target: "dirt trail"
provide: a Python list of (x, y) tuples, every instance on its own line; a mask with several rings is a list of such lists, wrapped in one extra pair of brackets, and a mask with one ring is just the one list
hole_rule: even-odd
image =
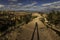
[[(34, 19), (30, 22), (27, 24), (22, 25), (24, 26), (20, 26), (23, 28), (21, 33), (20, 34), (20, 29), (19, 27), (16, 31), (12, 32), (11, 39), (7, 39), (10, 40), (31, 40), (33, 32), (35, 27), (35, 23), (37, 22), (38, 26), (39, 38), (39, 40), (60, 40), (60, 37), (51, 29), (46, 27), (46, 26), (38, 19), (42, 17), (38, 14), (37, 15), (38, 17)], [(34, 38), (34, 40), (37, 40), (37, 31), (35, 31)], [(10, 32), (10, 34), (11, 34), (11, 33)], [(7, 33), (7, 35), (8, 35), (8, 34)], [(13, 34), (14, 34), (14, 35), (13, 36)]]
[[(49, 28), (46, 27), (39, 19), (41, 16), (38, 16), (37, 18), (33, 19), (33, 21), (30, 22), (28, 24), (26, 24), (22, 27), (30, 32), (28, 32), (27, 33), (25, 32), (25, 34), (27, 34), (27, 35), (25, 35), (25, 38), (27, 38), (26, 36), (28, 36), (29, 39), (26, 39), (26, 40), (31, 40), (32, 34), (33, 32), (35, 27), (35, 23), (37, 22), (38, 23), (38, 28), (39, 30), (38, 31), (39, 31), (39, 38), (40, 38), (40, 40), (60, 40), (60, 37), (54, 31)], [(34, 35), (34, 40), (37, 40), (37, 33), (36, 33), (37, 31), (36, 30)], [(38, 14), (39, 15), (39, 14)], [(24, 35), (24, 34), (23, 34)], [(23, 38), (24, 38), (24, 37)]]

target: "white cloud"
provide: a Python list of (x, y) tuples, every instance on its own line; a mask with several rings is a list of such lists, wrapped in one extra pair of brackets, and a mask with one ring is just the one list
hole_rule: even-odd
[(54, 8), (59, 9), (60, 7), (60, 1), (55, 1), (57, 2), (48, 3), (40, 5), (43, 7), (47, 7), (48, 10), (50, 7), (50, 9)]
[(5, 6), (0, 4), (0, 8), (3, 7)]
[(60, 1), (56, 1), (58, 2), (55, 2), (43, 4), (40, 6), (45, 6), (56, 5), (60, 4)]
[(48, 6), (52, 4), (53, 3), (47, 3), (45, 4), (40, 5), (42, 6)]
[(22, 7), (31, 7), (35, 5), (36, 4), (38, 3), (36, 2), (32, 2), (34, 3), (28, 4)]
[(17, 5), (24, 5), (22, 3), (18, 3)]
[(56, 8), (60, 8), (60, 6), (56, 6), (58, 7), (54, 7)]
[(60, 1), (55, 2), (49, 3), (48, 3), (40, 5), (38, 6), (34, 4), (37, 4), (37, 2), (34, 2), (30, 4), (25, 5), (20, 8), (22, 10), (34, 10), (38, 11), (45, 10), (50, 10), (48, 9), (52, 10), (50, 9), (55, 8), (57, 9), (60, 8)]
[[(52, 9), (53, 8), (59, 9), (60, 8), (60, 1), (57, 1), (58, 2), (46, 3), (46, 4), (42, 4), (42, 5), (36, 5), (37, 4), (37, 2), (34, 2), (30, 4), (23, 5), (22, 3), (18, 3), (14, 5), (5, 5), (5, 6), (4, 5), (0, 5), (0, 7), (3, 7), (4, 6), (5, 7), (5, 9), (11, 9), (11, 10), (33, 10), (34, 11), (35, 10), (35, 11), (48, 10), (48, 9)], [(6, 7), (5, 6), (6, 6)]]

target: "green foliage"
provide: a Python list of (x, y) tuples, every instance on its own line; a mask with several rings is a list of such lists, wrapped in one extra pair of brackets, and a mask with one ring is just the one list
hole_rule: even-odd
[(53, 11), (49, 13), (47, 19), (52, 23), (56, 25), (60, 23), (60, 12), (58, 11), (51, 10)]
[(32, 17), (32, 15), (30, 14), (26, 15), (25, 15), (23, 20), (24, 20), (25, 23), (31, 22), (30, 21)]
[(37, 16), (33, 16), (32, 19), (37, 18)]
[(19, 25), (19, 24), (26, 23), (26, 24), (30, 22), (32, 18), (32, 14), (30, 13), (29, 15), (28, 13), (25, 14), (24, 12), (23, 15), (20, 15), (20, 14), (22, 14), (22, 13), (18, 13), (18, 12), (16, 12), (17, 14), (19, 14), (19, 15), (16, 15), (15, 12), (10, 12), (10, 11), (0, 11), (0, 31), (1, 33), (6, 32), (8, 30), (9, 31), (8, 29), (10, 28), (12, 29), (12, 27), (16, 28), (18, 24)]

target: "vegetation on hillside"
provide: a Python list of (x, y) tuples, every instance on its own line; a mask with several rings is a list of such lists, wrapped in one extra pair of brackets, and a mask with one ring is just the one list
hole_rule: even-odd
[[(3, 32), (7, 30), (8, 28), (13, 27), (24, 22), (25, 24), (26, 22), (26, 24), (32, 20), (32, 14), (28, 13), (24, 14), (26, 13), (22, 13), (24, 12), (18, 14), (18, 12), (14, 12), (4, 11), (0, 11), (0, 32)], [(16, 14), (15, 15), (15, 13), (16, 13)], [(17, 14), (19, 15), (16, 15)], [(21, 15), (22, 14), (24, 15)]]
[(52, 10), (48, 15), (48, 17), (47, 18), (50, 23), (55, 25), (56, 26), (60, 26), (60, 12), (58, 11), (56, 11)]

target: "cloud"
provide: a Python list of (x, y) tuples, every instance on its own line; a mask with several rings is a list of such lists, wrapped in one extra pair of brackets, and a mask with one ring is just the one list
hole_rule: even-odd
[(38, 3), (36, 2), (32, 2), (34, 3), (24, 5), (20, 8), (18, 9), (23, 10), (30, 10), (41, 11), (42, 10), (43, 11), (50, 10), (54, 8), (59, 9), (60, 7), (60, 1), (58, 1), (56, 2), (48, 3), (40, 5), (35, 5)]
[(21, 3), (17, 3), (17, 5), (24, 5)]
[(17, 4), (18, 0), (8, 0), (9, 3), (7, 4)]
[(56, 5), (60, 4), (60, 1), (56, 1), (58, 2), (55, 2), (43, 4), (40, 6), (45, 6)]
[(0, 4), (0, 8), (3, 7), (5, 6)]
[(42, 6), (48, 6), (52, 4), (53, 3), (47, 3), (45, 4), (40, 5)]
[(44, 11), (49, 10), (54, 8), (59, 9), (60, 7), (60, 1), (56, 1), (58, 2), (47, 3), (40, 5), (35, 5), (39, 3), (35, 2), (33, 2), (30, 4), (23, 5), (23, 3), (19, 3), (11, 5), (0, 5), (0, 7), (4, 7), (4, 9), (5, 9), (9, 10), (7, 9), (12, 10), (25, 10), (38, 11)]
[(25, 10), (25, 9), (28, 10), (34, 10), (38, 11), (45, 10), (43, 11), (47, 10), (58, 9), (60, 8), (60, 1), (55, 2), (49, 3), (48, 3), (40, 5), (34, 5), (38, 3), (34, 3), (23, 6), (26, 8), (21, 8)]
[(60, 8), (60, 1), (55, 2), (43, 4), (40, 6), (44, 7), (55, 8)]
[(60, 6), (56, 6), (58, 7), (54, 7), (58, 9), (60, 8)]
[(10, 1), (14, 1), (15, 2), (19, 0), (7, 0)]
[(35, 5), (36, 3), (37, 5), (37, 2), (33, 2), (33, 3), (22, 6), (25, 7), (31, 7)]

